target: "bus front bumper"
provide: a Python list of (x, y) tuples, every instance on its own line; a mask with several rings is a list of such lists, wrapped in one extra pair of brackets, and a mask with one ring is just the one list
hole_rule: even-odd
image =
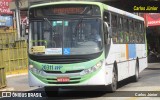
[(73, 86), (96, 86), (94, 85), (99, 86), (106, 85), (105, 73), (103, 69), (100, 69), (96, 74), (92, 76), (88, 79), (84, 81), (79, 83), (69, 84), (48, 84), (44, 82), (39, 79), (30, 71), (28, 71), (29, 85), (31, 87), (36, 87), (34, 86), (38, 87), (36, 86), (40, 87), (49, 86), (58, 87)]

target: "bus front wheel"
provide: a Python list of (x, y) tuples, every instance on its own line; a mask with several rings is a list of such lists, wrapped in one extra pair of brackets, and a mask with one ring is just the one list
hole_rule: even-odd
[(118, 79), (116, 69), (114, 66), (113, 68), (112, 81), (112, 82), (108, 87), (108, 91), (111, 92), (115, 92), (117, 88)]

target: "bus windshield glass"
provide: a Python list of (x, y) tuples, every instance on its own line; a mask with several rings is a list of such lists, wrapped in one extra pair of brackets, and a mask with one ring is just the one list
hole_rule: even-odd
[[(100, 52), (102, 49), (102, 43), (101, 24), (101, 20), (98, 18), (79, 18), (75, 19), (61, 20), (60, 19), (54, 20), (45, 18), (42, 20), (34, 20), (30, 21), (30, 28), (31, 32), (30, 41), (30, 53), (33, 53), (47, 55), (82, 55), (96, 53)], [(41, 50), (40, 51), (38, 47), (46, 47)]]

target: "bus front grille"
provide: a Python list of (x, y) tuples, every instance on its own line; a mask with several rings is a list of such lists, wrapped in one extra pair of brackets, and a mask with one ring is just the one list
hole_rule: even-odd
[[(78, 80), (82, 78), (80, 78), (70, 78), (70, 80)], [(57, 80), (52, 78), (51, 78), (47, 78), (47, 80)]]
[[(63, 72), (59, 71), (43, 71), (50, 74), (61, 74)], [(74, 70), (72, 71), (67, 71), (64, 73), (78, 73), (84, 70)]]

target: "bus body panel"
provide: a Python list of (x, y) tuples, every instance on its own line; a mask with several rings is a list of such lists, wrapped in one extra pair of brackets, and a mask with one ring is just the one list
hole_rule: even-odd
[(109, 51), (108, 55), (106, 59), (106, 63), (109, 64), (111, 64), (113, 67), (115, 62), (117, 63), (118, 73), (118, 81), (120, 81), (131, 76), (135, 75), (135, 70), (137, 59), (138, 57), (139, 61), (139, 72), (140, 72), (146, 68), (147, 66), (146, 48), (145, 44), (113, 44), (113, 42), (111, 42), (111, 47)]

